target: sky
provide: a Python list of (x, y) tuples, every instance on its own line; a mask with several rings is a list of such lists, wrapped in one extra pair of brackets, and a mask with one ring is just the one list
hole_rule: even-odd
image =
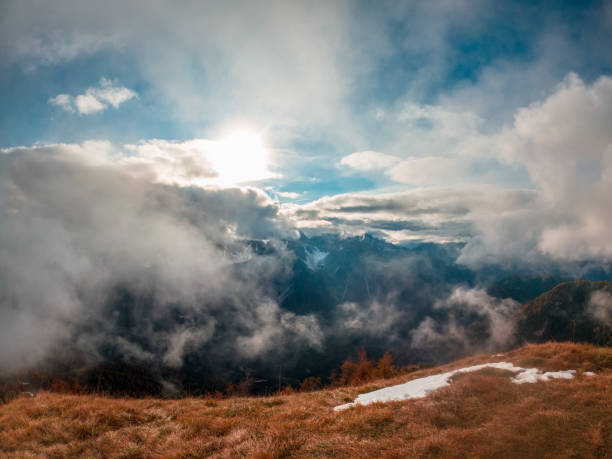
[[(127, 285), (154, 298), (154, 319), (179, 303), (184, 317), (194, 317), (170, 330), (157, 330), (144, 319), (142, 333), (155, 331), (151, 341), (166, 363), (173, 366), (188, 349), (210, 341), (217, 324), (229, 323), (234, 348), (246, 355), (266, 351), (281, 339), (319, 347), (323, 336), (312, 315), (296, 315), (282, 309), (270, 289), (275, 279), (288, 275), (294, 258), (285, 243), (306, 234), (373, 235), (395, 244), (461, 242), (458, 263), (470, 267), (497, 265), (536, 267), (548, 263), (609, 263), (612, 259), (612, 9), (611, 1), (479, 1), (162, 1), (4, 0), (0, 2), (0, 286), (0, 325), (0, 350), (20, 341), (20, 353), (0, 356), (0, 365), (37, 355), (59, 339), (70, 336), (78, 317), (95, 322), (101, 337), (108, 323), (99, 317), (116, 285)], [(276, 256), (256, 256), (245, 241), (267, 240)], [(148, 353), (120, 337), (113, 343), (145, 359)], [(96, 347), (96, 334), (91, 334), (81, 348)]]
[[(6, 1), (1, 4), (0, 85), (0, 147), (6, 152), (82, 149), (84, 159), (114, 165), (153, 182), (183, 187), (258, 189), (278, 205), (279, 213), (301, 231), (333, 230), (349, 234), (369, 231), (393, 242), (428, 240), (437, 242), (468, 241), (477, 235), (486, 255), (501, 256), (498, 232), (516, 231), (526, 215), (539, 215), (530, 226), (532, 252), (572, 258), (612, 253), (612, 244), (603, 240), (609, 224), (607, 192), (610, 186), (611, 76), (612, 4), (606, 1), (562, 2), (483, 1), (293, 2), (152, 2)], [(568, 247), (567, 239), (578, 234), (577, 248)]]

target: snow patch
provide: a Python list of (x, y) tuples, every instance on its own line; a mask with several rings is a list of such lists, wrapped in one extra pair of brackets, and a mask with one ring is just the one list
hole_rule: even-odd
[(399, 401), (411, 399), (422, 398), (434, 391), (450, 385), (449, 379), (456, 374), (474, 372), (486, 368), (492, 368), (519, 373), (510, 380), (515, 384), (532, 383), (554, 379), (573, 379), (576, 370), (569, 370), (553, 372), (543, 372), (536, 368), (524, 368), (516, 366), (508, 362), (498, 362), (496, 363), (488, 363), (457, 369), (444, 373), (416, 379), (408, 382), (359, 395), (353, 402), (334, 407), (335, 411), (343, 410), (358, 405), (366, 405), (377, 402)]
[(329, 252), (323, 252), (318, 247), (314, 247), (310, 250), (305, 247), (304, 249), (306, 257), (304, 261), (306, 265), (310, 270), (315, 271), (322, 265), (325, 259), (329, 254)]
[(533, 368), (531, 369), (527, 369), (516, 376), (511, 381), (517, 384), (530, 383), (535, 383), (539, 381), (547, 381), (551, 379), (572, 379), (576, 370), (569, 370), (554, 372), (546, 372), (542, 373), (539, 369)]

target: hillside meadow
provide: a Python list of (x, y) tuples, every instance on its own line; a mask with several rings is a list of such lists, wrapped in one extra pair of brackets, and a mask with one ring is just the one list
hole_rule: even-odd
[[(107, 457), (130, 458), (242, 457), (265, 458), (298, 457), (390, 457), (609, 457), (612, 446), (612, 348), (570, 343), (547, 343), (527, 346), (503, 354), (479, 355), (445, 365), (358, 386), (329, 388), (305, 393), (281, 394), (272, 397), (156, 399), (113, 398), (99, 395), (69, 395), (42, 391), (34, 397), (22, 397), (0, 406), (0, 457)], [(425, 376), (481, 363), (508, 361), (520, 366), (551, 371), (577, 369), (575, 379), (516, 385), (509, 380), (510, 373), (488, 368), (478, 372), (456, 376), (451, 385), (420, 399), (401, 402), (381, 403), (335, 412), (333, 407), (353, 400), (358, 394)], [(585, 376), (586, 371), (596, 372), (596, 376)]]

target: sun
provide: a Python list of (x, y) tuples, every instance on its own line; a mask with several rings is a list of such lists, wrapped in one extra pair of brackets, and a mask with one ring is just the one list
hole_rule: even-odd
[(216, 146), (208, 158), (218, 174), (218, 183), (225, 186), (230, 185), (237, 185), (271, 178), (275, 176), (269, 169), (270, 151), (265, 143), (262, 135), (254, 130), (241, 128), (230, 130), (216, 142)]

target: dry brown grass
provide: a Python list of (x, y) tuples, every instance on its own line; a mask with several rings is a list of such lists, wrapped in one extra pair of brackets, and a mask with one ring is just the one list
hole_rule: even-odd
[[(267, 458), (294, 457), (509, 457), (605, 457), (612, 449), (612, 349), (572, 344), (549, 343), (537, 346), (529, 346), (498, 356), (477, 356), (445, 366), (421, 371), (367, 385), (264, 398), (238, 398), (218, 400), (194, 398), (180, 400), (134, 399), (116, 399), (92, 396), (43, 393), (32, 399), (22, 398), (0, 407), (0, 457), (244, 457)], [(371, 405), (335, 413), (331, 408), (353, 398), (360, 392), (471, 364), (507, 360), (522, 366), (536, 366), (548, 370), (579, 369), (576, 379), (518, 385), (512, 384), (504, 372), (486, 371), (469, 374), (455, 380), (451, 386), (420, 400)], [(597, 371), (597, 377), (584, 376), (583, 371)]]

